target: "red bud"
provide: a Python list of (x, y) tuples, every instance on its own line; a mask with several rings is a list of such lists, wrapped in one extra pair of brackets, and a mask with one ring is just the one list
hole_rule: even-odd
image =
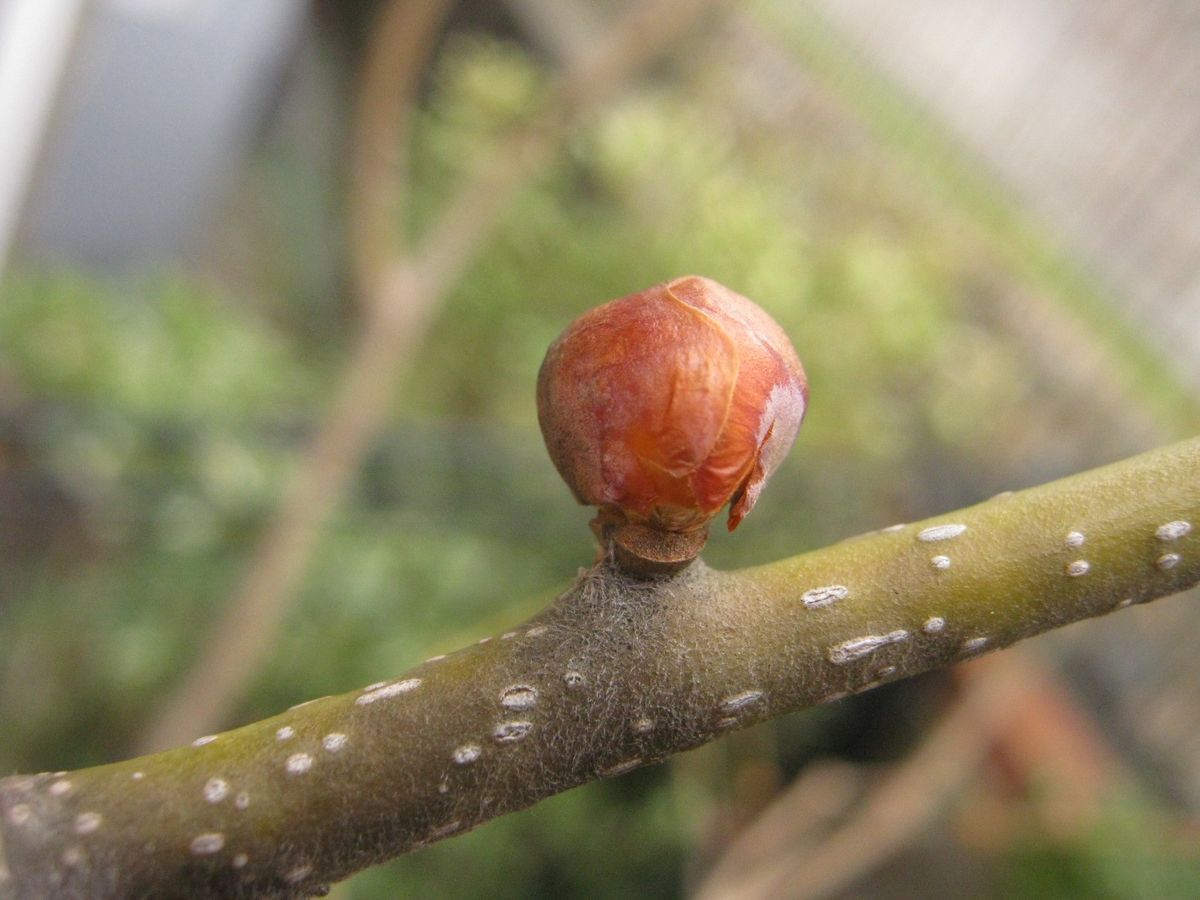
[(732, 531), (754, 506), (763, 485), (792, 445), (806, 410), (807, 385), (803, 369), (785, 333), (771, 317), (750, 300), (706, 278), (690, 276), (612, 301), (578, 317), (549, 348), (538, 378), (539, 421), (552, 460), (579, 501), (600, 507), (605, 523), (626, 523), (669, 534), (704, 533), (711, 518), (732, 500), (727, 527)]

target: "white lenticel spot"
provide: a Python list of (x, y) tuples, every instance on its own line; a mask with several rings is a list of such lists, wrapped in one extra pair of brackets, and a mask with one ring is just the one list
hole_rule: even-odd
[(964, 641), (961, 645), (961, 651), (968, 654), (980, 652), (989, 642), (989, 638), (985, 637), (975, 637)]
[(604, 769), (600, 770), (599, 775), (606, 778), (621, 775), (633, 770), (642, 765), (642, 757), (635, 757), (623, 761)]
[(225, 842), (225, 838), (223, 834), (218, 832), (211, 832), (198, 835), (192, 839), (190, 846), (191, 852), (195, 855), (211, 855), (220, 851), (224, 846)]
[(493, 637), (490, 636), (479, 639), (476, 644), (482, 645), (487, 643), (491, 641)]
[(211, 778), (205, 784), (202, 789), (203, 795), (206, 801), (211, 804), (215, 804), (220, 802), (225, 799), (229, 792), (229, 786), (228, 782), (221, 778)]
[(943, 570), (950, 568), (952, 564), (950, 557), (943, 555), (938, 555), (931, 558), (930, 562), (934, 569)]
[(246, 853), (238, 853), (233, 856), (231, 862), (232, 867), (238, 869), (245, 867), (250, 859)]
[(934, 616), (927, 619), (922, 626), (922, 631), (927, 634), (936, 634), (942, 632), (946, 624), (944, 618), (938, 616)]
[(1082, 532), (1076, 531), (1070, 531), (1066, 536), (1064, 540), (1065, 545), (1072, 548), (1082, 546), (1086, 540), (1085, 536)]
[(425, 660), (426, 664), (439, 662), (447, 658), (447, 654), (437, 654), (439, 655), (432, 656)]
[(502, 640), (511, 640), (517, 636), (518, 632), (514, 631), (509, 631), (502, 634), (501, 637)]
[(81, 847), (76, 846), (72, 846), (63, 851), (60, 858), (63, 864), (68, 867), (74, 867), (82, 865), (86, 860), (86, 855)]
[(580, 671), (570, 670), (564, 674), (563, 679), (567, 687), (571, 689), (577, 689), (583, 686), (586, 682), (586, 678)]
[(808, 590), (802, 596), (802, 602), (806, 608), (813, 609), (826, 607), (844, 599), (849, 595), (849, 589), (842, 585), (832, 585)]
[(6, 813), (6, 818), (9, 823), (13, 825), (18, 826), (25, 824), (31, 817), (31, 808), (26, 804), (16, 804), (8, 809)]
[(888, 678), (896, 674), (897, 670), (897, 666), (886, 666), (881, 668), (877, 674), (877, 678), (882, 679)]
[(291, 725), (281, 727), (277, 730), (275, 735), (277, 741), (285, 741), (291, 739), (295, 734), (295, 730)]
[(964, 533), (967, 529), (967, 525), (954, 523), (928, 527), (917, 533), (917, 540), (924, 542), (938, 542), (953, 539)]
[(527, 637), (539, 637), (543, 635), (548, 631), (548, 627), (543, 625), (540, 625), (529, 628), (526, 632)]
[(74, 824), (74, 830), (77, 835), (86, 835), (95, 832), (100, 826), (103, 820), (100, 813), (92, 811), (86, 811), (78, 814), (75, 819)]
[(532, 721), (512, 720), (497, 724), (493, 730), (492, 735), (496, 743), (504, 744), (515, 743), (527, 737), (532, 730), (533, 726)]
[(211, 743), (218, 739), (218, 735), (206, 735), (196, 739), (192, 742), (192, 746), (197, 747), (201, 747)]
[(244, 810), (250, 806), (250, 796), (248, 792), (242, 791), (237, 794), (234, 801), (236, 808), (240, 810)]
[(500, 703), (504, 708), (512, 710), (527, 710), (536, 706), (538, 698), (538, 692), (533, 686), (522, 684), (506, 687), (501, 696)]
[(334, 732), (324, 736), (322, 740), (322, 745), (327, 752), (336, 753), (342, 750), (348, 742), (348, 738), (347, 734)]
[(759, 690), (748, 690), (733, 695), (724, 699), (720, 705), (721, 711), (727, 713), (737, 713), (764, 700), (764, 693)]
[(297, 775), (305, 773), (309, 771), (313, 764), (313, 759), (310, 754), (302, 752), (290, 755), (285, 762), (285, 769), (289, 775)]
[(284, 876), (284, 880), (290, 884), (296, 884), (306, 879), (312, 873), (313, 869), (312, 865), (308, 864), (302, 864), (288, 871)]
[(50, 795), (58, 797), (66, 795), (72, 788), (71, 782), (67, 780), (59, 780), (50, 784), (47, 790)]
[(480, 757), (482, 753), (482, 748), (474, 744), (466, 744), (455, 749), (452, 756), (454, 762), (459, 765), (469, 765), (477, 761)]
[(435, 839), (444, 838), (460, 830), (462, 826), (461, 820), (454, 820), (436, 828), (430, 832), (430, 837)]
[(1156, 564), (1159, 569), (1165, 571), (1169, 570), (1175, 567), (1181, 560), (1180, 554), (1174, 553), (1169, 553), (1161, 555), (1156, 561)]
[(362, 690), (363, 693), (368, 693), (377, 690), (389, 683), (386, 681), (379, 681), (366, 685)]
[(906, 640), (910, 634), (905, 630), (899, 629), (882, 635), (869, 635), (842, 642), (830, 648), (828, 656), (831, 662), (837, 665), (843, 665), (868, 655), (888, 645)]
[(1134, 602), (1134, 598), (1130, 597), (1120, 600), (1116, 605), (1115, 603), (1115, 608), (1125, 608), (1131, 606)]
[(726, 730), (735, 726), (739, 723), (739, 719), (735, 716), (729, 716), (717, 720), (714, 726), (716, 730)]
[(359, 695), (354, 702), (358, 705), (367, 705), (382, 700), (391, 698), (414, 690), (422, 684), (422, 678), (410, 678), (394, 683), (386, 683), (382, 686), (365, 692)]
[(1091, 566), (1087, 560), (1081, 559), (1070, 562), (1066, 567), (1066, 574), (1071, 577), (1079, 577), (1089, 573)]
[(1190, 522), (1182, 520), (1177, 520), (1160, 525), (1156, 530), (1156, 536), (1160, 541), (1169, 542), (1181, 539), (1191, 532), (1192, 526)]
[(907, 523), (898, 523), (882, 529), (882, 533), (894, 533), (902, 530), (907, 527)]
[(655, 729), (656, 724), (653, 719), (646, 717), (641, 717), (634, 721), (632, 725), (632, 730), (637, 734), (647, 734), (651, 732)]
[(131, 776), (131, 780), (136, 781), (142, 781), (145, 777), (145, 773), (139, 770), (132, 773)]

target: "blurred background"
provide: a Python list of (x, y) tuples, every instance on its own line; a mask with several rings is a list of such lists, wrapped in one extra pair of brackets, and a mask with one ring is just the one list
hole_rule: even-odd
[[(551, 0), (0, 0), (0, 771), (34, 771), (96, 765), (388, 677), (425, 658), (503, 629), (550, 600), (592, 556), (587, 511), (575, 505), (543, 452), (532, 396), (543, 349), (584, 308), (684, 273), (706, 274), (755, 299), (786, 327), (811, 377), (812, 408), (795, 450), (736, 537), (717, 529), (705, 557), (719, 568), (759, 563), (1091, 467), (1200, 431), (1200, 6), (1177, 0), (755, 0), (751, 3)], [(1200, 895), (1200, 665), (1193, 594), (1073, 627), (999, 654), (750, 729), (646, 770), (578, 789), (337, 885), (337, 897), (1015, 897), (1188, 898)]]

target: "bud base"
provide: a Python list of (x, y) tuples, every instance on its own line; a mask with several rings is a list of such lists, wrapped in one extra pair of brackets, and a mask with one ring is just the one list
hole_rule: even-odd
[(697, 558), (708, 538), (708, 528), (685, 532), (664, 531), (633, 523), (616, 521), (610, 512), (601, 511), (591, 524), (604, 554), (611, 552), (615, 563), (627, 573), (641, 577), (651, 577), (669, 575), (681, 570)]

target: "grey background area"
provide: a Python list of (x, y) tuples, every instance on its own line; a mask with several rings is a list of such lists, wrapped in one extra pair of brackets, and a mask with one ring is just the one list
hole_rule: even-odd
[(53, 126), (27, 204), (20, 249), (27, 260), (84, 262), (104, 268), (129, 268), (166, 260), (178, 252), (203, 219), (196, 210), (210, 212), (271, 95), (306, 16), (307, 5), (293, 0), (179, 0), (168, 2), (110, 0), (92, 7), (80, 32)]

